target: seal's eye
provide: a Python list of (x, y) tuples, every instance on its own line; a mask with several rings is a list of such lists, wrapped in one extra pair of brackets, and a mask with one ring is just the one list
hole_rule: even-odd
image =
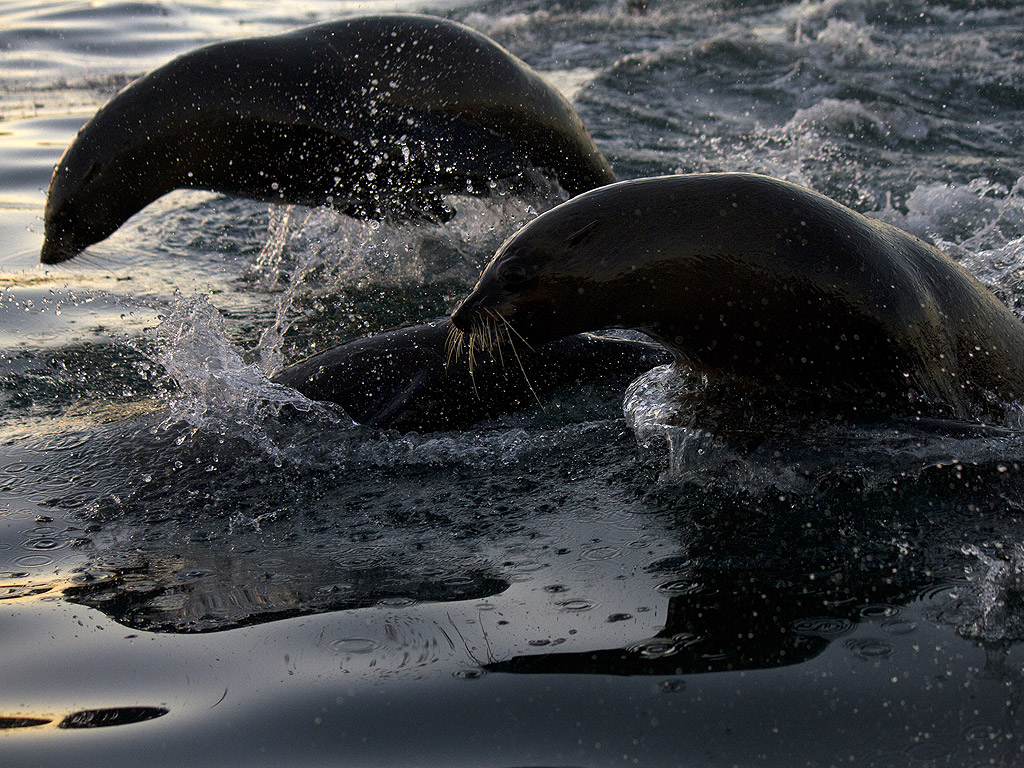
[(528, 272), (525, 266), (520, 263), (513, 262), (509, 262), (504, 264), (499, 268), (497, 276), (501, 283), (509, 287), (515, 287), (520, 286), (527, 282), (528, 278)]

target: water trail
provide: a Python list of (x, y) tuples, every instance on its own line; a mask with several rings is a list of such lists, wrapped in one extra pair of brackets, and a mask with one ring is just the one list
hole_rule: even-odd
[[(747, 493), (759, 496), (776, 490), (787, 493), (817, 493), (837, 483), (861, 490), (878, 490), (918, 479), (938, 469), (948, 473), (956, 481), (971, 484), (970, 473), (977, 470), (997, 477), (1024, 467), (1024, 435), (1020, 405), (1005, 403), (1003, 424), (985, 424), (952, 420), (904, 418), (881, 423), (857, 424), (814, 419), (813, 414), (789, 413), (755, 401), (744, 400), (714, 386), (708, 380), (665, 365), (637, 379), (626, 392), (622, 408), (644, 461), (660, 468), (663, 483), (690, 482), (730, 494)], [(714, 428), (723, 413), (729, 429), (722, 435)]]

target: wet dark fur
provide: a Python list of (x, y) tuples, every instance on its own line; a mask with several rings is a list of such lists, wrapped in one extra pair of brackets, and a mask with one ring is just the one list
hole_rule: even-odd
[(403, 431), (433, 431), (467, 427), (483, 419), (517, 410), (543, 400), (545, 394), (556, 388), (581, 383), (616, 383), (621, 386), (669, 358), (657, 344), (588, 335), (573, 335), (533, 349), (522, 345), (517, 352), (477, 350), (471, 361), (468, 353), (455, 355), (446, 345), (453, 330), (449, 319), (445, 318), (425, 324), (411, 326), (352, 341), (286, 368), (272, 378), (275, 382), (293, 387), (311, 399), (338, 403), (357, 423)]
[(748, 174), (698, 174), (621, 182), (577, 197), (534, 220), (509, 240), (486, 267), (474, 291), (453, 314), (454, 324), (472, 339), (484, 319), (501, 316), (524, 342), (539, 343), (573, 333), (616, 327), (639, 329), (662, 342), (684, 365), (735, 392), (768, 398), (784, 409), (789, 402), (873, 418), (889, 412), (937, 411), (961, 417), (993, 397), (1014, 401), (1024, 396), (1024, 325), (984, 287), (944, 253), (897, 228), (867, 218), (809, 189), (776, 179)]
[(396, 14), (364, 17), (321, 24), (280, 35), (230, 41), (203, 47), (171, 61), (122, 90), (85, 125), (56, 166), (48, 192), (42, 263), (59, 263), (111, 234), (134, 213), (174, 188), (198, 188), (269, 201), (330, 205), (356, 216), (448, 215), (441, 196), (454, 192), (487, 193), (495, 181), (526, 185), (530, 167), (549, 171), (571, 195), (616, 180), (613, 172), (567, 101), (528, 66), (485, 36), (457, 23), (426, 16)]

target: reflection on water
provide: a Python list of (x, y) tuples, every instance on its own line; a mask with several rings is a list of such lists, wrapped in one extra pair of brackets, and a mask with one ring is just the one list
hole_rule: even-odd
[[(742, 446), (685, 427), (656, 374), (624, 399), (621, 389), (566, 387), (537, 406), (456, 432), (404, 435), (352, 425), (341, 414), (268, 387), (271, 368), (355, 337), (444, 314), (471, 287), (481, 263), (517, 227), (560, 199), (558, 188), (529, 201), (498, 192), (489, 200), (451, 199), (457, 215), (443, 225), (353, 221), (332, 211), (270, 206), (203, 193), (175, 193), (152, 204), (82, 259), (45, 270), (37, 266), (44, 189), (59, 153), (98, 105), (137, 75), (198, 44), (237, 34), (264, 34), (349, 12), (421, 9), (410, 2), (10, 3), (0, 13), (0, 618), (5, 659), (0, 672), (0, 760), (16, 764), (519, 766), (580, 765), (1015, 765), (1022, 760), (1024, 505), (1019, 407), (992, 424), (913, 422), (855, 427), (801, 421), (786, 433), (758, 426)], [(586, 123), (621, 175), (714, 170), (759, 170), (799, 181), (940, 243), (1020, 310), (1023, 224), (1019, 7), (1002, 2), (650, 3), (448, 3), (441, 9), (494, 36), (573, 95)]]

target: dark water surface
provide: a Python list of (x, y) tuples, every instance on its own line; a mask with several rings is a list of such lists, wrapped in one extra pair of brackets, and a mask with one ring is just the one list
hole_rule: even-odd
[(117, 89), (178, 53), (219, 38), (268, 33), (353, 13), (428, 9), (488, 33), (564, 89), (621, 177), (714, 170), (761, 171), (802, 183), (941, 244), (1019, 312), (1024, 306), (1024, 8), (1002, 0), (647, 3), (413, 3), (239, 2), (7, 3), (0, 7), (0, 513), (0, 765), (423, 766), (1012, 766), (1024, 763), (1024, 410), (1009, 402), (997, 424), (914, 422), (791, 430), (742, 451), (703, 433), (670, 426), (672, 378), (657, 370), (624, 392), (603, 386), (552, 394), (540, 407), (460, 432), (404, 435), (356, 426), (342, 413), (270, 384), (264, 374), (319, 348), (449, 311), (505, 236), (563, 196), (452, 198), (458, 215), (443, 225), (355, 221), (332, 211), (260, 204), (206, 193), (175, 193), (149, 206), (112, 237), (65, 265), (39, 267), (44, 191), (53, 165), (78, 128)]

